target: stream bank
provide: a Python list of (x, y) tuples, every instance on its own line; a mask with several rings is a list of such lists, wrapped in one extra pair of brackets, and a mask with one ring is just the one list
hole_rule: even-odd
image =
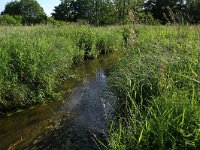
[(120, 58), (118, 52), (93, 60), (89, 60), (78, 65), (73, 68), (75, 72), (79, 74), (79, 78), (67, 80), (60, 90), (64, 93), (63, 100), (58, 102), (46, 103), (39, 105), (15, 114), (9, 117), (4, 117), (0, 119), (0, 149), (98, 149), (94, 139), (94, 134), (98, 137), (105, 137), (109, 123), (112, 119), (112, 114), (114, 110), (114, 104), (117, 98), (107, 87), (107, 72), (109, 72), (109, 67), (116, 63), (119, 58)]

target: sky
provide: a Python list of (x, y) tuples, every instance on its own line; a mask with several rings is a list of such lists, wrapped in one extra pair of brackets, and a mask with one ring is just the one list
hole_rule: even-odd
[[(37, 0), (37, 1), (43, 8), (45, 12), (48, 16), (51, 16), (51, 14), (53, 11), (54, 7), (59, 5), (60, 4), (60, 0)], [(6, 4), (9, 2), (14, 1), (12, 0), (0, 0), (0, 11), (1, 13), (4, 9)]]

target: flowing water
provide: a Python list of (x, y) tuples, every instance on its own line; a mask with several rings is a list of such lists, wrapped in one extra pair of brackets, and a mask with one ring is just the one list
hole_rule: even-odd
[(91, 60), (72, 67), (73, 73), (79, 75), (78, 77), (69, 79), (62, 87), (60, 90), (63, 94), (63, 98), (62, 101), (41, 104), (17, 113), (9, 117), (2, 116), (0, 119), (0, 149), (87, 149), (98, 149), (100, 148), (96, 141), (97, 141), (96, 137), (104, 139), (110, 122), (112, 119), (113, 108), (116, 100), (116, 98), (112, 92), (107, 89), (107, 75), (109, 71), (109, 67), (116, 63), (119, 56), (116, 52), (105, 57), (102, 57), (96, 60)]

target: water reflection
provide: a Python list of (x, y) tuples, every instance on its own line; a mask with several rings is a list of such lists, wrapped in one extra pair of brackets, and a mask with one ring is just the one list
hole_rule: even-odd
[(35, 108), (26, 110), (10, 117), (1, 118), (0, 123), (0, 149), (14, 148), (25, 149), (23, 148), (32, 149), (54, 149), (52, 148), (61, 149), (93, 149), (98, 148), (92, 138), (92, 134), (96, 134), (103, 136), (106, 131), (113, 109), (112, 105), (116, 98), (111, 92), (107, 90), (107, 78), (104, 70), (117, 61), (115, 53), (110, 56), (91, 61), (85, 62), (78, 66), (74, 66), (74, 72), (76, 72), (80, 75), (78, 79), (70, 79), (61, 89), (65, 94), (63, 101), (56, 102), (35, 106)]

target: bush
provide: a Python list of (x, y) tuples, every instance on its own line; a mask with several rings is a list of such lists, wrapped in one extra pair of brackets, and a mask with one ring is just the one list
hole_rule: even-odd
[(12, 17), (14, 16), (4, 15), (0, 15), (0, 25), (13, 25), (11, 26), (21, 25), (22, 21), (22, 18), (20, 16), (16, 16)]

